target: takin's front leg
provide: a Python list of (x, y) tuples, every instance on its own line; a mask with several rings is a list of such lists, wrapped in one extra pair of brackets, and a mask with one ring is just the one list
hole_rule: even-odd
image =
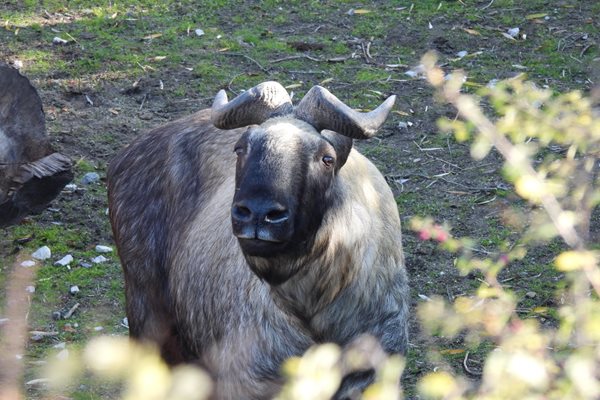
[(149, 290), (141, 290), (128, 282), (126, 285), (126, 293), (127, 313), (130, 337), (135, 340), (142, 342), (150, 343), (158, 347), (162, 357), (166, 363), (172, 366), (186, 361), (185, 352), (178, 333), (173, 316), (173, 312), (168, 309), (168, 304), (164, 296), (160, 292)]
[(371, 384), (373, 383), (375, 373), (373, 369), (352, 372), (344, 377), (339, 388), (333, 397), (333, 400), (351, 400), (360, 399), (364, 390)]

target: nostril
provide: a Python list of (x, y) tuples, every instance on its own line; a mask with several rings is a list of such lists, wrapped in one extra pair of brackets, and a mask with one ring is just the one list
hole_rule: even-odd
[(246, 221), (251, 219), (252, 218), (252, 214), (251, 210), (247, 207), (242, 205), (237, 205), (233, 207), (232, 213), (233, 215), (236, 219)]
[(283, 210), (276, 209), (268, 212), (265, 217), (265, 222), (275, 224), (284, 222), (289, 219), (289, 214), (287, 210), (283, 209)]

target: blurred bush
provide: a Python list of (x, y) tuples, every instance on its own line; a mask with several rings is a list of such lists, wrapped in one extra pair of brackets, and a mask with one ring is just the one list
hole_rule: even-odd
[[(463, 399), (595, 399), (600, 397), (600, 301), (600, 271), (598, 267), (598, 244), (589, 240), (592, 214), (600, 200), (598, 177), (600, 150), (600, 120), (591, 101), (578, 91), (558, 95), (527, 81), (521, 76), (482, 89), (475, 95), (465, 95), (461, 89), (466, 77), (460, 71), (447, 75), (436, 63), (435, 55), (429, 54), (422, 59), (428, 81), (435, 87), (438, 98), (453, 105), (458, 110), (458, 118), (440, 120), (440, 128), (454, 134), (458, 141), (470, 140), (471, 155), (479, 160), (494, 149), (504, 158), (504, 177), (514, 185), (515, 192), (530, 204), (514, 208), (515, 222), (526, 230), (511, 246), (481, 259), (472, 254), (472, 240), (452, 237), (447, 229), (429, 219), (412, 221), (412, 226), (422, 239), (436, 240), (443, 249), (457, 253), (456, 266), (464, 275), (477, 270), (483, 275), (482, 284), (474, 295), (457, 297), (452, 304), (438, 297), (419, 308), (419, 319), (430, 334), (452, 338), (461, 334), (474, 346), (484, 340), (492, 341), (494, 348), (486, 358), (479, 386), (468, 385), (458, 374), (446, 371), (432, 372), (422, 379), (419, 386), (421, 394), (428, 398)], [(498, 280), (498, 274), (511, 263), (524, 258), (531, 246), (547, 246), (547, 254), (552, 254), (551, 239), (561, 238), (563, 251), (555, 259), (554, 268), (564, 273), (564, 291), (559, 294), (557, 325), (541, 326), (535, 318), (521, 318), (516, 310), (517, 296)]]

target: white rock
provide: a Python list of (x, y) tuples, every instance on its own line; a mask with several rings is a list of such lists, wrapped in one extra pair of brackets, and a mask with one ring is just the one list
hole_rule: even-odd
[(95, 247), (95, 251), (99, 253), (109, 253), (113, 251), (112, 247), (102, 245), (98, 245)]
[(456, 56), (462, 59), (463, 58), (468, 55), (468, 52), (463, 50), (464, 51), (460, 51), (456, 53)]
[(66, 342), (61, 342), (53, 346), (53, 348), (60, 349), (65, 349), (66, 347)]
[(30, 293), (34, 293), (35, 291), (35, 286), (30, 286), (32, 285), (25, 287), (26, 292)]
[(74, 295), (75, 294), (77, 294), (80, 290), (77, 285), (74, 285), (70, 287), (70, 293)]
[(520, 28), (516, 27), (515, 28), (511, 28), (507, 30), (507, 32), (511, 37), (516, 38), (518, 35), (520, 31)]
[(128, 319), (127, 317), (124, 317), (121, 323), (121, 326), (126, 327), (124, 328), (129, 328)]
[(54, 265), (65, 266), (69, 265), (73, 260), (73, 259), (72, 255), (68, 254), (59, 260), (54, 263)]
[(92, 261), (92, 262), (97, 264), (105, 262), (109, 260), (105, 257), (101, 255), (96, 257), (90, 260)]
[(73, 192), (77, 190), (78, 188), (76, 184), (71, 183), (66, 185), (65, 186), (63, 190), (63, 191), (68, 192)]
[(19, 264), (23, 267), (27, 268), (32, 267), (36, 265), (36, 262), (32, 260), (26, 260), (22, 262)]
[(198, 36), (202, 36), (206, 33), (201, 29), (195, 29), (195, 31), (194, 31), (197, 37)]
[(94, 331), (102, 331), (104, 328), (101, 326), (96, 326), (95, 328), (94, 326)]
[(68, 41), (61, 38), (57, 36), (53, 38), (52, 43), (58, 45), (63, 45), (68, 43)]
[(32, 257), (39, 260), (43, 260), (47, 259), (51, 257), (51, 251), (47, 246), (43, 246), (36, 250), (32, 255)]

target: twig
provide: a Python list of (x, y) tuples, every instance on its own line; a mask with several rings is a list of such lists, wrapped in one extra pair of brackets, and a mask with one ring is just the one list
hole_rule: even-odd
[(495, 0), (491, 0), (490, 3), (489, 3), (485, 6), (480, 9), (483, 10), (484, 10), (488, 8), (493, 4)]
[(234, 75), (228, 83), (227, 87), (231, 92), (237, 96), (238, 94), (238, 92), (237, 92), (231, 88), (231, 86), (234, 80), (244, 74), (236, 74), (238, 75)]
[(593, 42), (592, 44), (589, 44), (583, 48), (583, 49), (580, 53), (579, 57), (581, 58), (590, 47), (594, 46)]
[(252, 58), (244, 54), (239, 53), (225, 52), (221, 53), (221, 54), (229, 56), (234, 56), (243, 57), (254, 63), (255, 65), (259, 67), (259, 69), (265, 73), (269, 74), (269, 70), (261, 65), (259, 62)]
[(270, 61), (271, 64), (273, 64), (285, 61), (303, 58), (310, 59), (308, 60), (319, 62), (323, 61), (323, 60), (310, 56), (306, 54), (301, 54), (303, 55), (297, 55), (285, 57), (277, 59)]
[(73, 307), (70, 308), (68, 312), (63, 315), (63, 319), (69, 319), (77, 309), (80, 305), (80, 303), (76, 303)]
[(480, 376), (483, 374), (480, 372), (471, 370), (468, 366), (468, 358), (470, 353), (467, 351), (464, 358), (463, 363), (463, 367), (466, 372), (471, 375), (476, 376)]
[(59, 332), (53, 331), (50, 332), (33, 330), (33, 331), (28, 332), (31, 334), (29, 335), (36, 336), (45, 337), (56, 336), (60, 333)]
[(146, 93), (143, 98), (142, 101), (142, 102), (139, 108), (139, 111), (141, 111), (145, 103), (146, 99), (148, 95), (147, 93)]

